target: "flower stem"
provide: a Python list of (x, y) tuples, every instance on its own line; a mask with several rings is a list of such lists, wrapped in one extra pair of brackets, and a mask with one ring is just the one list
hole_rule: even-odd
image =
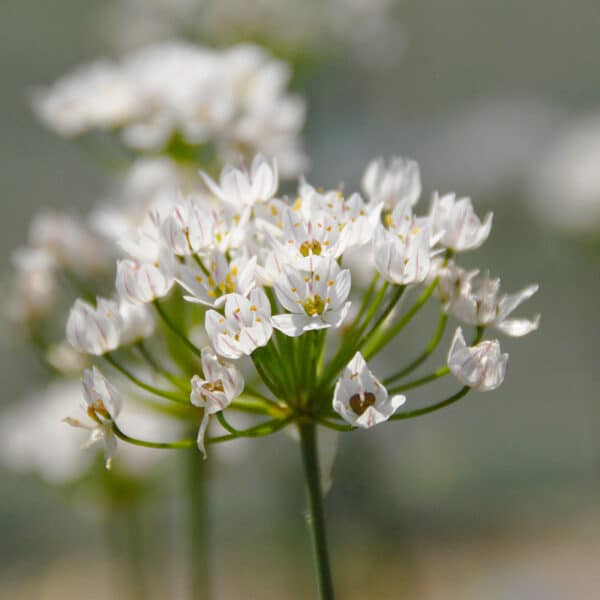
[(193, 600), (204, 600), (211, 597), (210, 584), (210, 556), (209, 505), (207, 499), (208, 475), (208, 462), (202, 460), (201, 455), (197, 452), (184, 453), (183, 460), (186, 464), (187, 494), (186, 500), (187, 510), (185, 529), (189, 533), (188, 564), (189, 598)]
[(304, 423), (299, 425), (300, 438), (309, 511), (308, 522), (310, 528), (313, 550), (315, 572), (320, 600), (332, 600), (334, 596), (328, 555), (321, 485), (316, 438), (316, 427), (314, 423)]

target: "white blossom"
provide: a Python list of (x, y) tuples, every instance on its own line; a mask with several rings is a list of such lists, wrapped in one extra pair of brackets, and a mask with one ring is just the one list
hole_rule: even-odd
[(465, 197), (457, 199), (455, 194), (448, 194), (441, 196), (435, 192), (433, 199), (430, 215), (433, 233), (441, 235), (440, 243), (445, 247), (455, 251), (463, 251), (470, 250), (480, 247), (487, 239), (491, 230), (493, 215), (489, 212), (482, 223), (475, 213), (470, 199)]
[(404, 404), (406, 398), (402, 395), (396, 395), (389, 397), (387, 390), (369, 369), (361, 353), (357, 352), (344, 370), (335, 387), (333, 401), (333, 409), (346, 421), (352, 425), (366, 429), (388, 420), (399, 407)]
[(257, 348), (267, 344), (272, 335), (271, 314), (271, 308), (267, 296), (262, 288), (255, 288), (250, 293), (249, 298), (234, 293), (226, 296), (224, 315), (212, 310), (207, 311), (205, 318), (205, 325), (206, 331), (216, 352), (225, 358), (236, 359), (245, 355), (249, 355)]
[(177, 280), (183, 288), (190, 293), (183, 298), (190, 302), (214, 306), (220, 305), (227, 294), (237, 293), (247, 297), (255, 283), (256, 257), (248, 258), (242, 254), (229, 262), (224, 252), (214, 251), (205, 258), (199, 258), (198, 263), (194, 262), (178, 268)]
[(508, 354), (502, 354), (498, 340), (485, 340), (473, 346), (467, 346), (460, 326), (456, 331), (448, 355), (448, 366), (456, 378), (463, 384), (479, 391), (490, 391), (499, 387), (504, 380), (508, 358)]
[(274, 286), (277, 298), (288, 313), (274, 316), (272, 320), (273, 326), (289, 336), (300, 336), (304, 331), (341, 326), (351, 304), (346, 301), (350, 292), (351, 282), (350, 270), (345, 269), (341, 270), (335, 259), (316, 257), (308, 257), (304, 264), (304, 269), (298, 269), (291, 265), (284, 265), (282, 274), (276, 281)]
[(66, 330), (67, 340), (77, 351), (88, 354), (101, 355), (116, 349), (120, 343), (120, 337), (123, 326), (123, 319), (120, 312), (118, 302), (101, 298), (98, 298), (96, 307), (80, 299), (77, 300), (71, 309), (67, 323)]
[(53, 312), (57, 305), (58, 293), (58, 287), (54, 270), (55, 264), (53, 259), (47, 252), (30, 248), (20, 248), (13, 253), (12, 260), (15, 271), (10, 284), (6, 307), (8, 317), (13, 321), (20, 324), (31, 323), (47, 317)]
[(103, 441), (106, 468), (111, 469), (112, 460), (117, 448), (117, 439), (114, 433), (113, 424), (122, 409), (122, 401), (118, 392), (95, 366), (91, 369), (84, 372), (82, 382), (85, 404), (84, 409), (90, 420), (90, 423), (84, 423), (76, 419), (68, 417), (64, 421), (71, 426), (90, 430), (90, 437), (83, 447), (84, 450), (99, 441)]
[(466, 271), (452, 262), (438, 271), (438, 295), (443, 304), (446, 311), (464, 322), (469, 324), (494, 327), (507, 335), (514, 337), (520, 337), (530, 333), (538, 328), (540, 319), (539, 314), (530, 319), (509, 318), (516, 308), (536, 293), (540, 287), (536, 284), (529, 285), (514, 294), (500, 294), (500, 278), (491, 278), (487, 275), (478, 278), (478, 270)]
[(219, 185), (209, 176), (203, 172), (200, 172), (206, 184), (213, 194), (223, 202), (237, 207), (252, 206), (258, 203), (264, 203), (273, 198), (277, 191), (279, 183), (278, 169), (276, 159), (270, 164), (262, 155), (258, 154), (254, 157), (249, 171), (236, 168), (228, 165), (221, 171)]
[(211, 348), (207, 347), (202, 350), (201, 359), (203, 376), (195, 375), (191, 381), (192, 389), (190, 399), (193, 405), (205, 408), (198, 434), (198, 444), (199, 448), (206, 458), (204, 439), (210, 416), (225, 409), (243, 391), (244, 383), (242, 375), (235, 365), (220, 360)]
[(429, 220), (425, 218), (418, 218), (413, 215), (411, 206), (407, 201), (396, 205), (392, 212), (387, 215), (386, 222), (389, 228), (379, 227), (374, 237), (374, 257), (376, 268), (385, 279), (396, 284), (406, 285), (424, 281), (428, 275), (433, 254), (431, 249), (440, 236), (432, 236)]
[(415, 161), (400, 157), (392, 157), (388, 165), (382, 157), (371, 162), (366, 169), (362, 179), (362, 188), (371, 202), (377, 204), (382, 203), (385, 210), (393, 210), (398, 203), (408, 203), (411, 207), (417, 203), (420, 196), (422, 187), (419, 166)]

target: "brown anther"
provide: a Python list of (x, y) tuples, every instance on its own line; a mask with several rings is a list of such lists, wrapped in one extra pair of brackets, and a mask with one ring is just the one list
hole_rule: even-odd
[(367, 408), (374, 405), (376, 401), (376, 398), (374, 394), (370, 392), (366, 392), (361, 395), (359, 394), (355, 394), (350, 398), (349, 402), (350, 406), (355, 413), (360, 417), (367, 409)]

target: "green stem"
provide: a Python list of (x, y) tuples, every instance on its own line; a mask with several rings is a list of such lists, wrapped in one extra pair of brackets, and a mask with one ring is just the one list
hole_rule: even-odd
[(439, 410), (456, 402), (465, 396), (471, 391), (470, 387), (466, 386), (451, 396), (442, 401), (423, 408), (394, 414), (390, 418), (390, 420), (400, 420), (414, 418)]
[(387, 306), (371, 329), (358, 344), (359, 348), (367, 346), (371, 340), (379, 331), (384, 324), (402, 296), (407, 286), (397, 286)]
[(144, 342), (138, 342), (136, 346), (140, 354), (143, 358), (154, 370), (160, 374), (171, 383), (185, 393), (190, 394), (190, 387), (189, 382), (184, 382), (164, 368), (159, 365), (150, 352)]
[(314, 423), (302, 423), (299, 428), (309, 513), (308, 518), (312, 542), (315, 572), (317, 582), (319, 600), (332, 600), (334, 595), (328, 555), (321, 484), (316, 435), (316, 427)]
[(103, 357), (107, 362), (133, 383), (142, 389), (157, 396), (182, 404), (189, 404), (189, 398), (178, 393), (160, 389), (144, 382), (124, 367), (110, 354), (105, 354)]
[(442, 367), (431, 373), (417, 379), (391, 389), (389, 391), (390, 394), (394, 394), (421, 386), (432, 381), (436, 380), (449, 374), (450, 370), (446, 365), (446, 367)]
[(194, 344), (188, 338), (177, 326), (171, 319), (161, 305), (158, 300), (154, 300), (153, 304), (158, 314), (165, 324), (188, 348), (192, 352), (197, 356), (201, 358), (201, 350)]
[(204, 461), (199, 452), (189, 452), (182, 458), (185, 462), (186, 494), (186, 523), (185, 530), (189, 537), (187, 568), (190, 586), (189, 595), (190, 600), (205, 600), (211, 597), (210, 588), (210, 533), (208, 525), (210, 521), (208, 512), (209, 506), (207, 499), (208, 469), (208, 461)]
[(365, 360), (367, 360), (375, 355), (404, 328), (425, 304), (432, 294), (437, 286), (437, 277), (423, 292), (415, 303), (399, 321), (395, 325), (384, 332), (378, 337), (372, 339), (370, 344), (365, 349), (363, 353)]
[(442, 313), (438, 322), (438, 325), (434, 334), (430, 341), (422, 353), (404, 368), (398, 372), (383, 380), (383, 382), (386, 386), (402, 378), (416, 369), (430, 356), (437, 347), (443, 337), (446, 328), (448, 317), (446, 313)]

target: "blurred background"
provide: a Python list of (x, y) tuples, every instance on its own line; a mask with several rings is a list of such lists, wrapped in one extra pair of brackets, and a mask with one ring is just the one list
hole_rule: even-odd
[[(4, 0), (0, 8), (0, 153), (3, 218), (0, 222), (1, 273), (9, 273), (11, 251), (25, 240), (32, 215), (39, 207), (73, 208), (84, 214), (105, 191), (109, 177), (76, 146), (48, 133), (34, 118), (28, 102), (33, 86), (49, 83), (76, 65), (101, 56), (116, 57), (151, 40), (181, 37), (216, 45), (256, 39), (295, 65), (294, 87), (308, 98), (306, 148), (311, 159), (310, 182), (327, 187), (343, 182), (346, 190), (357, 190), (364, 167), (373, 157), (402, 154), (420, 162), (426, 200), (435, 189), (471, 196), (479, 213), (493, 209), (496, 221), (488, 244), (465, 260), (473, 265), (489, 266), (508, 292), (537, 281), (542, 288), (523, 311), (543, 313), (540, 330), (521, 340), (501, 340), (511, 357), (505, 384), (493, 394), (472, 394), (454, 407), (426, 417), (342, 437), (326, 502), (334, 570), (340, 598), (507, 599), (594, 598), (600, 589), (600, 454), (598, 386), (600, 215), (600, 5), (594, 0), (465, 1), (314, 2), (244, 2), (245, 12), (222, 8), (232, 2), (113, 0), (106, 2)], [(309, 548), (303, 525), (304, 500), (297, 447), (285, 434), (262, 441), (237, 443), (220, 458), (211, 474), (211, 525), (214, 598), (310, 598), (312, 593)], [(104, 550), (105, 529), (101, 508), (81, 491), (66, 491), (4, 469), (0, 473), (0, 597), (15, 599), (95, 598), (126, 597), (126, 564)], [(163, 547), (171, 534), (168, 516), (179, 508), (158, 491), (150, 495), (141, 523), (155, 597), (186, 597), (173, 588), (173, 561)], [(46, 379), (26, 344), (4, 323), (0, 337), (1, 404), (12, 404)], [(393, 355), (410, 359), (434, 326), (434, 311), (420, 315)], [(356, 11), (354, 21), (339, 17), (350, 10)], [(276, 15), (268, 25), (260, 14)]]

